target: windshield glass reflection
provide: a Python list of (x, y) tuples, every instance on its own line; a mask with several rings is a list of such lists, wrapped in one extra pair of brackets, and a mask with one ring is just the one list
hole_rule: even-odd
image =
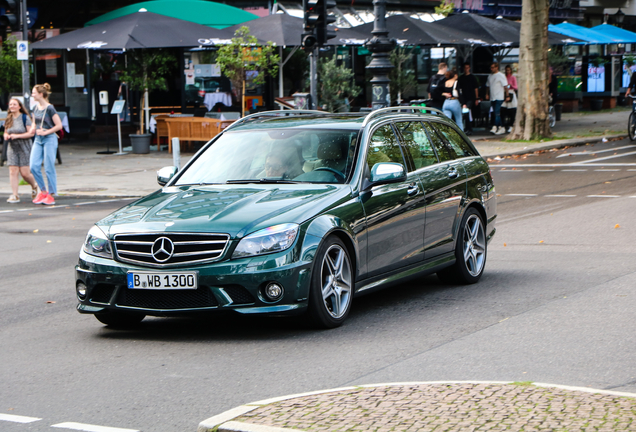
[(180, 177), (175, 185), (239, 183), (292, 183), (296, 182), (319, 183), (344, 183), (352, 170), (355, 153), (357, 131), (343, 130), (312, 130), (273, 129), (269, 130), (228, 132), (222, 136), (200, 156)]

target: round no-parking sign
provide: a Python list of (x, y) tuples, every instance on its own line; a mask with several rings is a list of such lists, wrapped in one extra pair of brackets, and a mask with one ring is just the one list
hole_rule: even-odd
[(20, 60), (28, 60), (28, 41), (17, 41), (17, 59)]

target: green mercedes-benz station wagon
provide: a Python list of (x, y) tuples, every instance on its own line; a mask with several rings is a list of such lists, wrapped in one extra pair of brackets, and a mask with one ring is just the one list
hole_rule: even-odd
[(101, 322), (115, 327), (139, 323), (146, 316), (170, 316), (229, 310), (244, 314), (306, 314), (319, 328), (339, 327), (348, 316), (354, 297), (416, 277), (437, 273), (442, 280), (474, 284), (484, 274), (488, 243), (495, 233), (496, 193), (488, 165), (457, 126), (435, 109), (384, 108), (370, 113), (332, 114), (313, 111), (271, 111), (244, 117), (230, 126), (196, 153), (182, 170), (168, 166), (157, 173), (161, 189), (124, 207), (98, 222), (87, 234), (76, 269), (76, 290), (79, 312), (93, 314)]

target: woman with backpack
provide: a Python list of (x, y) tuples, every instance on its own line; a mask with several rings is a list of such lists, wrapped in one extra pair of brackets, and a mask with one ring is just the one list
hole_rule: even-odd
[(31, 199), (35, 199), (37, 195), (37, 184), (29, 168), (30, 162), (30, 156), (32, 145), (32, 139), (34, 132), (31, 128), (32, 122), (22, 102), (15, 98), (11, 98), (8, 105), (8, 114), (5, 123), (4, 140), (8, 142), (7, 155), (10, 177), (10, 183), (12, 194), (6, 202), (14, 204), (20, 202), (18, 191), (19, 179), (20, 174), (24, 180), (31, 185), (32, 190), (31, 195)]
[[(55, 205), (55, 198), (52, 196), (57, 194), (57, 182), (55, 166), (55, 162), (58, 144), (58, 138), (56, 133), (63, 128), (61, 120), (54, 107), (50, 104), (48, 100), (51, 89), (50, 84), (46, 84), (34, 86), (31, 97), (37, 104), (33, 111), (34, 117), (34, 123), (31, 129), (35, 131), (35, 138), (31, 152), (30, 163), (31, 171), (41, 191), (33, 201), (34, 204)], [(48, 188), (46, 187), (41, 170), (42, 163), (43, 161), (48, 184)]]

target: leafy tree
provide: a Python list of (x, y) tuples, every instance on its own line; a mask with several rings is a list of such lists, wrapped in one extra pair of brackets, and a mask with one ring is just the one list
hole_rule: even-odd
[(250, 81), (251, 85), (259, 85), (265, 83), (265, 75), (276, 75), (278, 71), (279, 56), (275, 54), (275, 48), (272, 42), (268, 42), (263, 46), (258, 45), (258, 41), (256, 37), (250, 34), (248, 27), (242, 26), (236, 32), (231, 44), (224, 45), (218, 50), (216, 61), (220, 67), (222, 72), (230, 79), (235, 90), (243, 95), (248, 72), (258, 72), (255, 74), (251, 74)]
[(417, 88), (417, 80), (411, 70), (407, 70), (406, 66), (412, 59), (412, 49), (408, 49), (399, 47), (390, 52), (390, 60), (394, 67), (389, 74), (391, 93), (396, 95), (397, 99), (401, 99), (404, 95), (413, 91)]
[(522, 16), (520, 33), (518, 106), (513, 133), (508, 138), (519, 140), (535, 140), (551, 136), (551, 131), (549, 126), (548, 107), (548, 24), (549, 0), (522, 0)]
[(17, 60), (17, 45), (16, 47), (17, 38), (13, 37), (8, 37), (2, 44), (0, 48), (0, 94), (6, 96), (10, 93), (22, 91), (22, 76), (21, 61)]
[(434, 8), (435, 15), (436, 14), (443, 15), (445, 18), (453, 12), (455, 7), (454, 0), (443, 0), (439, 5)]
[[(148, 101), (148, 92), (156, 90), (166, 91), (168, 89), (166, 77), (177, 65), (176, 57), (169, 51), (162, 49), (145, 49), (127, 51), (128, 61), (126, 69), (121, 73), (121, 80), (126, 83), (131, 90), (143, 91), (145, 100)], [(144, 128), (144, 118), (143, 111), (140, 110), (140, 130), (143, 134)], [(139, 102), (137, 106), (142, 106)]]
[(349, 101), (359, 95), (362, 90), (354, 84), (354, 73), (343, 65), (337, 67), (335, 57), (329, 60), (322, 59), (319, 63), (318, 69), (319, 83), (319, 98), (322, 105), (326, 105), (327, 111), (334, 112), (346, 105), (345, 100)]

